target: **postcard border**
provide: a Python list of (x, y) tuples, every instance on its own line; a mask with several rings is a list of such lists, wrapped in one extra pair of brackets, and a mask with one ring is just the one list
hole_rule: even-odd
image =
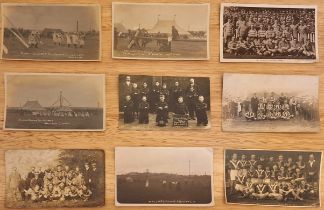
[[(1, 5), (0, 3), (1, 19), (1, 23), (2, 31), (0, 31), (1, 35), (0, 56), (0, 60), (25, 61), (36, 61), (57, 62), (101, 62), (102, 60), (102, 9), (100, 4), (73, 4), (53, 3), (2, 3)], [(34, 59), (27, 59), (9, 58), (5, 58), (3, 57), (4, 51), (4, 46), (3, 48), (4, 42), (4, 16), (3, 18), (4, 12), (4, 7), (7, 6), (16, 6), (14, 5), (25, 6), (50, 6), (48, 7), (55, 6), (68, 6), (73, 7), (73, 6), (94, 7), (98, 7), (99, 11), (98, 13), (99, 27), (99, 50), (98, 58), (97, 59), (89, 60), (72, 60), (68, 59), (64, 60), (56, 59), (53, 60), (49, 59), (42, 59), (38, 58)]]
[[(135, 147), (125, 146), (126, 147), (120, 146), (116, 146), (114, 149), (115, 154), (114, 157), (114, 162), (115, 166), (114, 168), (115, 172), (114, 176), (116, 177), (114, 178), (115, 184), (115, 206), (118, 207), (140, 207), (138, 206), (145, 207), (149, 206), (154, 207), (210, 207), (215, 206), (214, 181), (214, 155), (215, 155), (213, 147), (174, 147), (170, 146), (164, 147), (158, 146), (160, 147), (155, 147), (149, 146), (145, 147), (133, 146)], [(172, 149), (180, 149), (180, 148), (184, 149), (188, 148), (188, 149), (192, 148), (201, 149), (208, 149), (212, 154), (212, 158), (211, 163), (212, 161), (211, 168), (212, 173), (211, 176), (211, 195), (212, 201), (208, 204), (123, 204), (118, 202), (117, 195), (117, 166), (117, 160), (116, 156), (118, 148), (132, 148), (137, 149), (135, 148), (155, 149), (167, 148)]]
[[(302, 133), (310, 134), (313, 133), (320, 133), (321, 130), (320, 121), (318, 123), (318, 127), (316, 130), (312, 131), (302, 131), (298, 132), (294, 131), (260, 131), (262, 130), (254, 131), (234, 130), (233, 129), (229, 130), (228, 129), (224, 129), (224, 118), (223, 114), (224, 92), (224, 85), (225, 87), (224, 79), (225, 75), (251, 75), (256, 76), (254, 75), (261, 76), (289, 76), (308, 77), (312, 77), (317, 78), (318, 87), (317, 89), (317, 93), (318, 99), (317, 97), (318, 103), (318, 108), (320, 104), (320, 75), (311, 75), (291, 74), (275, 74), (255, 73), (223, 73), (222, 78), (222, 82), (221, 101), (222, 99), (221, 106), (221, 115), (222, 113), (221, 120), (221, 128), (222, 132), (235, 133), (240, 133), (238, 132), (245, 133), (290, 133), (288, 134), (297, 133), (295, 134)], [(320, 115), (320, 111), (318, 115), (319, 117)]]
[[(91, 131), (94, 132), (102, 132), (106, 131), (106, 75), (104, 74), (90, 74), (68, 73), (28, 73), (8, 72), (4, 72), (4, 88), (5, 92), (4, 103), (4, 113), (3, 130), (6, 131), (41, 131), (48, 132), (52, 131), (59, 132), (66, 132), (70, 131), (87, 132)], [(103, 111), (103, 127), (99, 129), (40, 129), (14, 128), (6, 128), (7, 102), (7, 77), (11, 75), (30, 76), (36, 75), (34, 76), (43, 76), (47, 75), (60, 76), (68, 75), (69, 76), (96, 76), (100, 77), (103, 83), (103, 87), (100, 87), (104, 90), (103, 91), (102, 97), (103, 101), (102, 107)]]
[[(224, 194), (225, 204), (227, 205), (231, 205), (250, 206), (256, 206), (279, 207), (298, 208), (320, 208), (322, 207), (321, 196), (321, 191), (322, 179), (321, 181), (322, 169), (323, 151), (319, 150), (288, 150), (264, 149), (240, 149), (224, 148), (223, 165), (223, 174), (224, 184), (223, 182), (224, 188)], [(319, 206), (296, 206), (280, 205), (276, 205), (256, 204), (245, 204), (237, 203), (227, 202), (226, 188), (226, 172), (225, 168), (226, 164), (225, 165), (226, 159), (226, 151), (229, 150), (235, 150), (242, 151), (244, 150), (249, 151), (253, 150), (254, 151), (263, 151), (290, 152), (309, 152), (309, 153), (313, 152), (320, 153), (320, 160), (319, 181), (319, 196), (318, 194), (319, 200)]]
[[(140, 3), (120, 2), (112, 2), (112, 9), (111, 18), (112, 22), (111, 49), (112, 59), (131, 60), (155, 60), (174, 61), (206, 61), (210, 60), (210, 3)], [(115, 5), (129, 5), (171, 5), (175, 6), (179, 5), (186, 6), (196, 6), (207, 5), (208, 9), (207, 18), (207, 53), (206, 58), (152, 58), (146, 57), (148, 58), (134, 57), (127, 57), (115, 56), (114, 53), (114, 29), (115, 9)]]
[[(220, 19), (219, 50), (220, 63), (315, 63), (319, 62), (319, 47), (318, 26), (319, 28), (318, 21), (318, 9), (317, 5), (296, 5), (290, 4), (292, 5), (286, 4), (255, 4), (229, 3), (221, 3), (220, 8)], [(245, 59), (233, 58), (235, 59), (228, 58), (224, 58), (223, 51), (224, 47), (223, 46), (223, 17), (224, 7), (226, 6), (251, 7), (264, 8), (262, 7), (276, 8), (280, 8), (287, 9), (292, 8), (315, 9), (315, 34), (316, 40), (315, 44), (316, 52), (316, 58), (314, 59), (259, 59)]]

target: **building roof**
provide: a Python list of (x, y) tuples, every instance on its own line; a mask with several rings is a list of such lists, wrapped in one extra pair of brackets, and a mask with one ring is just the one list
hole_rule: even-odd
[(35, 101), (27, 101), (22, 108), (23, 110), (36, 111), (43, 111), (47, 109), (43, 108), (37, 100), (33, 100)]
[(72, 109), (71, 108), (66, 106), (61, 106), (63, 107), (58, 107), (54, 110), (57, 112), (72, 112)]
[(189, 32), (183, 29), (179, 26), (177, 24), (175, 20), (162, 20), (158, 19), (156, 23), (152, 29), (148, 30), (149, 33), (161, 33), (172, 34), (172, 26), (176, 26), (175, 27), (180, 35), (189, 35)]

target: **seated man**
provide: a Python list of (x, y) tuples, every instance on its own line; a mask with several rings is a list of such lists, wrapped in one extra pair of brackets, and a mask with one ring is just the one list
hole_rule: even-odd
[(233, 36), (230, 42), (229, 42), (226, 50), (224, 51), (230, 54), (236, 54), (237, 50), (237, 44), (235, 36), (234, 38)]
[(309, 39), (308, 38), (303, 46), (303, 54), (308, 57), (314, 56), (316, 55), (315, 52), (315, 48), (313, 44), (311, 43)]
[(268, 185), (269, 193), (269, 197), (270, 199), (274, 199), (279, 201), (283, 199), (283, 198), (282, 194), (279, 193), (279, 189), (280, 189), (278, 185), (274, 179), (270, 179), (270, 183)]
[(262, 178), (258, 178), (258, 180), (257, 184), (256, 184), (254, 189), (254, 193), (252, 193), (252, 197), (256, 199), (257, 200), (262, 200), (268, 197), (269, 196), (268, 187), (267, 185), (263, 183), (263, 179)]

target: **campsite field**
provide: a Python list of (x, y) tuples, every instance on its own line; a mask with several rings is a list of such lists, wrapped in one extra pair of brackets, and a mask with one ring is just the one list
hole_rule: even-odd
[[(173, 174), (150, 174), (141, 173), (134, 175), (117, 175), (117, 199), (119, 203), (124, 204), (208, 204), (212, 202), (211, 183), (211, 177), (207, 175), (201, 176), (185, 176)], [(147, 176), (149, 181), (149, 186), (145, 187)], [(127, 181), (130, 177), (133, 178), (131, 182)], [(170, 182), (178, 182), (178, 184), (173, 184)], [(165, 185), (162, 181), (166, 181)]]
[(4, 45), (8, 48), (8, 54), (3, 54), (3, 59), (15, 59), (50, 60), (100, 60), (100, 40), (99, 35), (90, 37), (86, 37), (85, 44), (83, 48), (76, 48), (72, 47), (68, 48), (66, 44), (62, 46), (58, 46), (53, 43), (52, 39), (41, 37), (41, 44), (39, 44), (38, 48), (27, 48), (14, 37), (10, 36), (11, 37), (4, 37), (4, 42), (3, 40)]
[(6, 115), (6, 120), (5, 124), (7, 129), (65, 129), (89, 130), (99, 130), (103, 129), (103, 110), (97, 110), (95, 114), (89, 117), (84, 118), (80, 117), (68, 117), (40, 116), (35, 116), (31, 114), (22, 114), (18, 112), (7, 110)]
[(208, 53), (207, 49), (208, 41), (197, 41), (193, 40), (181, 41), (172, 41), (171, 48), (171, 52), (167, 52), (159, 51), (159, 47), (156, 41), (152, 41), (147, 44), (144, 50), (132, 49), (128, 49), (127, 47), (130, 41), (129, 39), (125, 38), (118, 38), (117, 49), (114, 50), (114, 57), (131, 58), (164, 59), (208, 59)]

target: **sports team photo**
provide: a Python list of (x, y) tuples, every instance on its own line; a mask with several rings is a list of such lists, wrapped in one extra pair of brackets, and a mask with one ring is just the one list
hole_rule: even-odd
[(321, 159), (322, 153), (314, 151), (287, 151), (265, 150), (225, 150), (225, 188), (226, 202), (230, 204), (255, 205), (285, 206), (306, 207), (320, 207), (320, 183)]
[(101, 27), (101, 12), (100, 5), (90, 4), (22, 4), (6, 3), (1, 5), (2, 11), (3, 39), (1, 54), (3, 59), (18, 60), (36, 60), (59, 61), (99, 61), (101, 58), (101, 45), (100, 41)]
[(223, 77), (222, 125), (223, 131), (240, 132), (320, 132), (319, 104), (318, 94), (319, 88), (319, 76), (276, 75), (252, 74), (229, 74), (225, 73)]
[(190, 207), (201, 206), (212, 206), (214, 201), (213, 194), (213, 152), (212, 148), (194, 147), (115, 147), (116, 191), (116, 198), (115, 202), (116, 206), (186, 206)]
[(209, 4), (185, 4), (151, 3), (120, 3), (112, 2), (113, 40), (113, 58), (124, 59), (145, 59), (168, 60), (205, 60), (209, 59)]
[(235, 4), (225, 3), (221, 4), (220, 53), (222, 62), (279, 62), (302, 63), (309, 63), (318, 61), (317, 21), (317, 7), (308, 5), (269, 5), (247, 4)]
[(161, 76), (133, 75), (120, 75), (119, 78), (119, 128), (123, 129), (144, 130), (151, 130), (190, 129), (207, 129), (211, 127), (210, 120), (210, 81), (208, 77), (183, 77)]
[(5, 111), (4, 130), (37, 130), (93, 131), (103, 131), (105, 128), (105, 76), (102, 74), (74, 74), (52, 73), (5, 73)]
[(101, 150), (9, 150), (5, 152), (6, 181), (5, 206), (8, 208), (19, 208), (23, 209), (36, 208), (51, 208), (74, 207), (93, 207), (104, 206), (105, 202), (105, 175), (104, 152)]

